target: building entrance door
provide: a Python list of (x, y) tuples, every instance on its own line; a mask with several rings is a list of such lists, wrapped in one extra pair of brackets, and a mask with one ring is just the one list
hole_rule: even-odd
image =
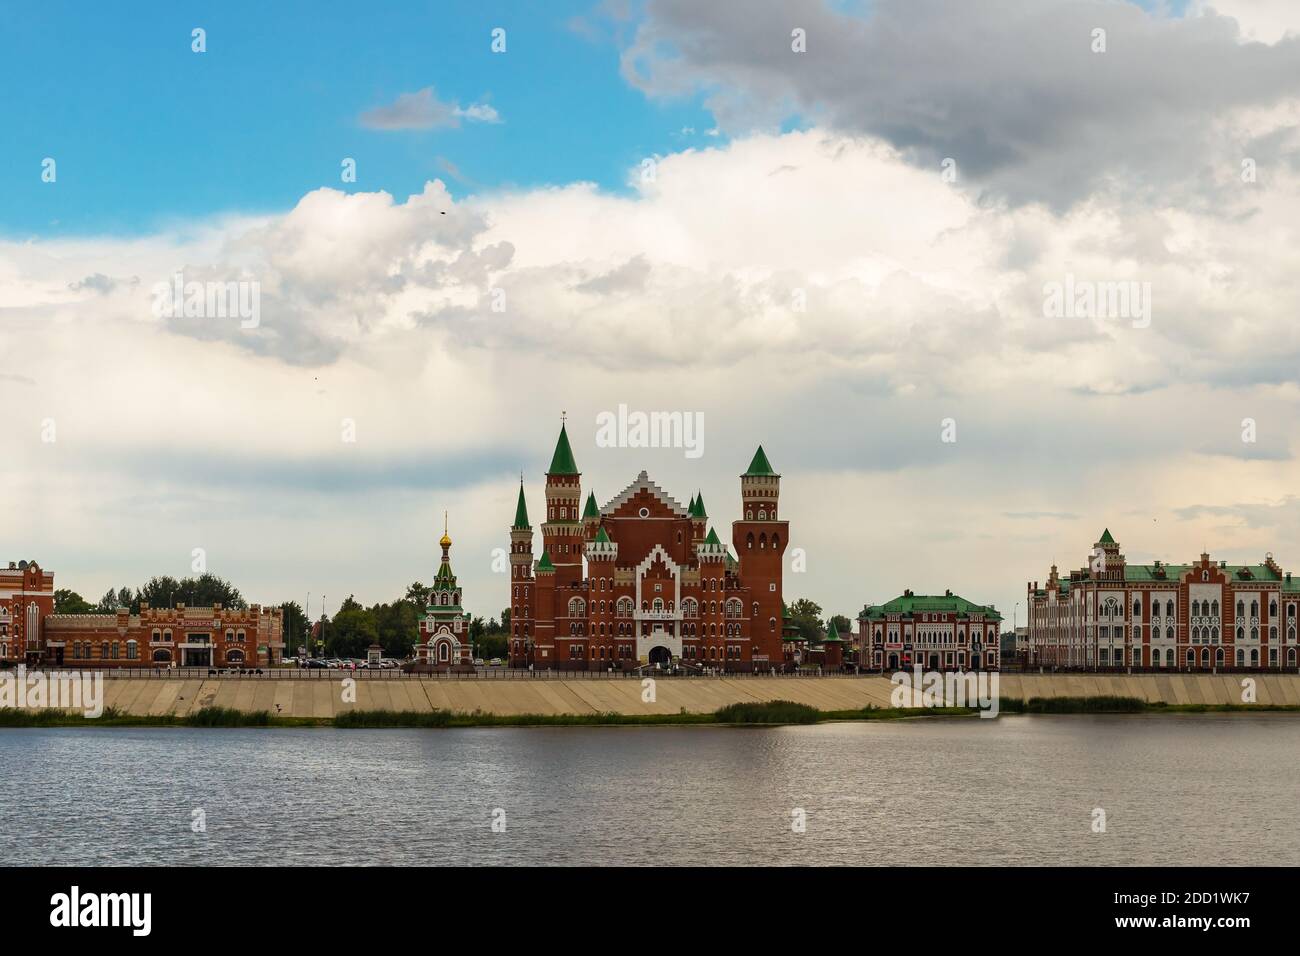
[(659, 664), (665, 666), (671, 665), (671, 651), (666, 647), (661, 645), (651, 648), (649, 655), (649, 662), (652, 664)]

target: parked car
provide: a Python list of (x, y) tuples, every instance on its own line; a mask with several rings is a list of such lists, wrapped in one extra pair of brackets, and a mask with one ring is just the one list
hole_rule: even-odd
[(497, 667), (504, 665), (502, 659), (493, 657), (490, 661), (488, 666)]
[(485, 660), (482, 658), (476, 658), (474, 661), (474, 666), (481, 667), (485, 666)]
[(328, 662), (322, 659), (308, 659), (303, 662), (301, 666), (306, 669), (328, 669), (329, 665)]

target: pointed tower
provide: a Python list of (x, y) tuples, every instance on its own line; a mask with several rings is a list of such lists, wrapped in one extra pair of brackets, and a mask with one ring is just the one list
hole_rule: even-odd
[(535, 632), (533, 647), (530, 663), (537, 669), (552, 669), (556, 666), (555, 649), (555, 627), (554, 612), (557, 581), (557, 569), (548, 551), (544, 550), (535, 571), (537, 617), (534, 622)]
[(597, 528), (600, 523), (600, 511), (593, 493), (589, 492), (582, 516), (583, 538), (586, 543), (594, 540)]
[(532, 638), (530, 621), (536, 616), (533, 609), (534, 594), (532, 541), (533, 533), (528, 517), (523, 484), (522, 474), (514, 520), (510, 530), (510, 566), (511, 576), (510, 599), (511, 616), (509, 658), (511, 667), (526, 667)]
[(1095, 544), (1089, 559), (1089, 570), (1092, 577), (1099, 580), (1124, 580), (1125, 557), (1120, 553), (1119, 546), (1107, 528)]
[(783, 556), (788, 543), (788, 522), (778, 519), (780, 475), (775, 473), (761, 445), (757, 450), (746, 472), (740, 476), (742, 500), (742, 519), (734, 522), (732, 541), (737, 553), (741, 580), (750, 591), (757, 608), (750, 622), (750, 635), (756, 671), (771, 665), (780, 665), (783, 660), (782, 633), (783, 611)]
[(580, 519), (581, 499), (580, 475), (571, 449), (566, 427), (563, 423), (547, 475), (545, 488), (546, 514), (542, 529), (544, 551), (553, 563), (555, 588), (566, 588), (582, 580), (582, 561), (583, 527)]
[(707, 513), (702, 496), (702, 492), (697, 492), (697, 496), (693, 497), (689, 513), (691, 517), (692, 537), (692, 542), (697, 543), (704, 540), (708, 519)]

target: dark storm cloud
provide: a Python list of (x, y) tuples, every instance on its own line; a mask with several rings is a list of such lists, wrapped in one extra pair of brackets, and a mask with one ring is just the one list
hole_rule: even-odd
[[(685, 94), (703, 89), (720, 123), (732, 133), (796, 116), (844, 131), (882, 137), (917, 163), (938, 169), (943, 158), (955, 159), (959, 183), (974, 183), (1016, 204), (1038, 200), (1062, 209), (1108, 184), (1129, 191), (1202, 188), (1220, 161), (1243, 155), (1215, 124), (1239, 109), (1272, 105), (1300, 93), (1300, 37), (1269, 45), (1238, 42), (1237, 22), (1217, 15), (1169, 20), (1124, 3), (1065, 0), (879, 0), (863, 18), (840, 13), (819, 0), (724, 0), (703, 4), (690, 0), (650, 0), (645, 20), (622, 58), (626, 77), (650, 94)], [(806, 30), (807, 53), (791, 52), (791, 30)], [(1092, 52), (1094, 28), (1106, 30), (1106, 52)]]

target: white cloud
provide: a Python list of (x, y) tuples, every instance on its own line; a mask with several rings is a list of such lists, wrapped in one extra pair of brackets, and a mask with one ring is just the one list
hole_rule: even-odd
[[(584, 483), (607, 499), (643, 467), (678, 498), (701, 488), (724, 538), (739, 506), (736, 476), (761, 441), (784, 476), (793, 543), (809, 550), (810, 570), (786, 586), (843, 614), (902, 589), (946, 588), (1011, 609), (1024, 579), (1043, 578), (1049, 560), (1076, 566), (1107, 523), (1130, 551), (1179, 561), (1206, 544), (1300, 560), (1258, 522), (1222, 531), (1222, 516), (1186, 510), (1199, 505), (1258, 507), (1286, 501), (1300, 476), (1295, 460), (1300, 290), (1293, 233), (1300, 211), (1295, 179), (1275, 174), (1242, 184), (1231, 165), (1214, 171), (1217, 205), (1121, 202), (1102, 194), (1067, 211), (986, 205), (874, 139), (813, 129), (666, 155), (630, 196), (606, 195), (588, 184), (482, 195), (455, 203), (440, 182), (401, 202), (384, 193), (311, 192), (284, 215), (214, 221), (143, 239), (0, 243), (0, 397), (13, 412), (0, 493), (28, 503), (7, 531), (72, 586), (90, 595), (158, 573), (184, 573), (197, 545), (254, 600), (298, 599), (308, 590), (378, 601), (433, 572), (436, 516), (451, 510), (456, 564), (475, 612), (496, 614), (506, 602), (505, 579), (490, 572), (491, 548), (503, 546), (521, 468), (535, 509), (561, 409), (568, 411)], [(262, 328), (220, 320), (180, 323), (151, 314), (148, 289), (177, 270), (204, 277), (256, 276), (263, 290)], [(594, 415), (623, 401), (633, 408), (703, 411), (708, 444), (698, 463), (676, 452), (596, 449)], [(1081, 278), (1150, 281), (1155, 304), (1151, 325), (1042, 318), (1042, 284), (1070, 272)], [(1241, 418), (1258, 420), (1259, 445), (1239, 449)], [(958, 443), (940, 443), (940, 421), (957, 418)], [(58, 442), (40, 442), (43, 419), (57, 421)], [(342, 419), (356, 421), (356, 444), (340, 441)], [(1003, 514), (1043, 513), (1035, 522), (1005, 520)]]
[(432, 86), (412, 93), (402, 93), (390, 104), (373, 108), (361, 114), (360, 124), (373, 129), (391, 130), (427, 129), (458, 126), (461, 119), (490, 123), (500, 123), (500, 115), (491, 105), (478, 103), (463, 108), (456, 104), (439, 100)]

